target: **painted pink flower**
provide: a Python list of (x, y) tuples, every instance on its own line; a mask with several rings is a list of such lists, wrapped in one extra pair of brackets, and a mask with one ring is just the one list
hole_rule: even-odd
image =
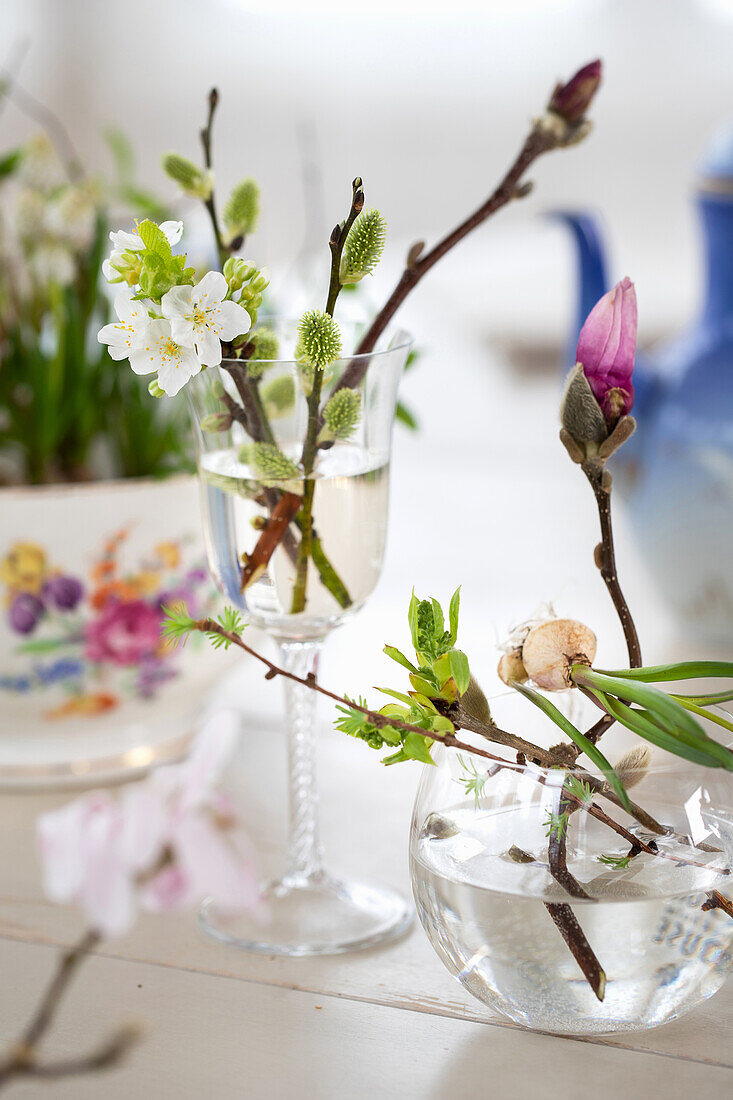
[(630, 412), (634, 399), (632, 376), (634, 364), (637, 327), (637, 305), (634, 284), (625, 277), (595, 305), (581, 329), (575, 360), (580, 363), (607, 422), (611, 424)]
[(237, 718), (232, 714), (214, 715), (199, 735), (188, 758), (183, 763), (161, 768), (114, 799), (108, 792), (94, 792), (61, 809), (44, 815), (39, 819), (38, 834), (46, 894), (54, 901), (79, 904), (91, 926), (106, 936), (122, 935), (130, 929), (140, 908), (153, 912), (192, 907), (211, 896), (221, 908), (235, 911), (257, 907), (260, 898), (251, 851), (238, 826), (231, 806), (216, 788), (238, 740)]
[(105, 605), (98, 617), (87, 624), (85, 628), (86, 656), (92, 662), (106, 662), (122, 666), (137, 664), (145, 657), (154, 652), (160, 641), (160, 612), (142, 600), (135, 600), (127, 602), (112, 601)]

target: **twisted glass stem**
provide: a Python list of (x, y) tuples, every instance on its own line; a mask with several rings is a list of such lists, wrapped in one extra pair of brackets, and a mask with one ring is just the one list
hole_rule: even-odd
[[(289, 854), (286, 880), (302, 882), (322, 876), (322, 853), (318, 833), (318, 795), (316, 779), (316, 693), (287, 679), (285, 686), (288, 745), (289, 815)], [(310, 673), (316, 674), (321, 647), (321, 642), (281, 643), (281, 663), (285, 669), (303, 678)]]

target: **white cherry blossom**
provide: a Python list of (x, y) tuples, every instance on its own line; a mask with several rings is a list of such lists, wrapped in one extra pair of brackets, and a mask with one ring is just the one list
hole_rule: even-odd
[(150, 319), (145, 301), (133, 301), (129, 289), (122, 289), (115, 298), (114, 307), (119, 321), (104, 326), (98, 333), (98, 342), (108, 345), (110, 357), (115, 360), (128, 358), (133, 349), (139, 348), (146, 342)]
[(196, 286), (175, 286), (162, 297), (161, 306), (163, 314), (170, 322), (173, 339), (183, 346), (194, 347), (203, 366), (218, 366), (222, 359), (221, 341), (229, 341), (248, 332), (252, 322), (249, 314), (241, 305), (225, 299), (228, 289), (227, 281), (222, 273), (210, 270)]
[(129, 355), (130, 364), (134, 372), (141, 375), (157, 372), (159, 387), (170, 396), (177, 394), (190, 379), (200, 372), (202, 365), (194, 349), (180, 344), (173, 339), (169, 322), (163, 318), (150, 321), (146, 330), (143, 344), (130, 350)]

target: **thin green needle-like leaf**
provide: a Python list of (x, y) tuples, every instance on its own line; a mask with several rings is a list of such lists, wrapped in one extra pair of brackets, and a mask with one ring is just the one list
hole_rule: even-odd
[(681, 702), (687, 700), (701, 706), (707, 706), (727, 702), (733, 700), (733, 690), (716, 693), (696, 694), (684, 694), (670, 693), (671, 697), (676, 699)]
[(651, 666), (633, 669), (609, 670), (599, 670), (602, 674), (623, 679), (632, 679), (643, 683), (656, 682), (664, 682), (707, 677), (733, 677), (733, 663), (729, 662), (709, 661), (691, 661), (665, 665)]
[(610, 694), (627, 702), (637, 703), (657, 718), (668, 731), (681, 736), (686, 733), (689, 737), (697, 740), (706, 738), (705, 732), (696, 720), (675, 700), (657, 688), (650, 685), (601, 673), (586, 666), (573, 666), (573, 676), (574, 682), (597, 688), (606, 694)]
[(680, 740), (657, 725), (646, 712), (634, 709), (614, 698), (599, 691), (593, 691), (593, 693), (613, 717), (620, 723), (654, 745), (675, 755), (707, 767), (722, 767), (721, 762), (704, 750), (692, 746)]
[(708, 710), (704, 707), (698, 705), (691, 700), (683, 696), (675, 696), (679, 703), (686, 709), (703, 717), (733, 733), (733, 723), (714, 712)]
[(599, 768), (615, 791), (625, 808), (630, 812), (630, 803), (628, 795), (621, 781), (610, 763), (596, 746), (580, 731), (547, 699), (539, 693), (525, 685), (514, 682), (512, 686), (542, 710), (582, 751), (595, 766)]

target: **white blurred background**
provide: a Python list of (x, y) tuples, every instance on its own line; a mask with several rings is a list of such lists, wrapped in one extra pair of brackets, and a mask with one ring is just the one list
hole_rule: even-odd
[[(606, 80), (593, 110), (597, 130), (581, 148), (546, 159), (535, 167), (536, 195), (506, 212), (447, 262), (463, 300), (465, 281), (473, 280), (471, 301), (453, 301), (496, 335), (524, 333), (561, 342), (570, 311), (572, 276), (569, 246), (561, 230), (540, 220), (539, 213), (555, 206), (589, 206), (601, 209), (613, 243), (611, 276), (629, 273), (638, 282), (643, 339), (650, 340), (680, 326), (694, 311), (699, 285), (698, 236), (689, 197), (697, 160), (713, 130), (730, 119), (733, 87), (733, 0), (454, 0), (450, 3), (402, 0), (206, 0), (3, 0), (5, 64), (27, 43), (21, 83), (62, 115), (85, 161), (93, 167), (106, 164), (102, 131), (112, 123), (128, 132), (139, 154), (142, 180), (173, 198), (174, 190), (159, 168), (160, 153), (172, 149), (196, 158), (207, 88), (216, 83), (222, 95), (214, 147), (221, 190), (245, 173), (261, 182), (264, 198), (261, 230), (252, 244), (253, 258), (276, 269), (301, 246), (305, 231), (324, 238), (347, 204), (351, 177), (364, 176), (368, 203), (379, 205), (389, 219), (393, 242), (379, 279), (387, 284), (399, 269), (405, 242), (438, 235), (480, 201), (510, 161), (529, 117), (540, 110), (555, 80), (600, 54), (605, 64)], [(304, 157), (319, 163), (323, 201), (313, 194), (306, 212), (302, 183)], [(1, 123), (8, 140), (28, 132), (28, 123), (10, 108)]]

